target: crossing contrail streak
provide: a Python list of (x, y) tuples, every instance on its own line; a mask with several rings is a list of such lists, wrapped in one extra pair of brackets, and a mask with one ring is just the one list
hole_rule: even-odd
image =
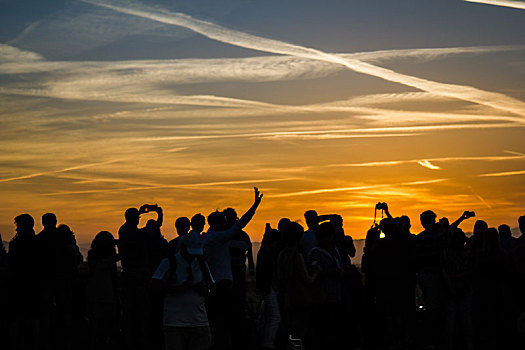
[(153, 9), (143, 6), (135, 8), (127, 8), (108, 3), (83, 0), (88, 3), (126, 14), (137, 16), (159, 22), (183, 27), (214, 40), (237, 46), (264, 52), (295, 56), (342, 65), (351, 70), (415, 88), (440, 95), (459, 99), (492, 107), (496, 109), (508, 111), (525, 117), (525, 103), (500, 93), (490, 92), (467, 86), (441, 83), (399, 73), (394, 71), (357, 60), (344, 58), (315, 49), (292, 44), (277, 40), (265, 38), (230, 29), (213, 23), (197, 19), (182, 13), (175, 13)]
[(395, 184), (384, 184), (370, 185), (347, 187), (343, 187), (323, 189), (303, 191), (287, 193), (280, 194), (271, 196), (273, 198), (278, 198), (309, 195), (327, 193), (341, 192), (358, 191), (370, 189), (382, 188), (396, 186), (414, 186), (430, 184), (438, 183), (448, 180), (446, 179), (435, 179), (431, 180), (427, 180), (410, 182), (399, 183)]
[(464, 0), (464, 1), (473, 3), (477, 3), (490, 5), (520, 9), (525, 9), (525, 2), (519, 1), (498, 0)]
[(122, 161), (124, 159), (115, 160), (93, 163), (80, 165), (56, 170), (41, 172), (34, 173), (26, 175), (8, 178), (0, 179), (0, 182), (8, 182), (13, 181), (33, 178), (45, 175), (49, 175), (54, 174), (61, 173), (88, 168), (97, 166), (110, 164)]

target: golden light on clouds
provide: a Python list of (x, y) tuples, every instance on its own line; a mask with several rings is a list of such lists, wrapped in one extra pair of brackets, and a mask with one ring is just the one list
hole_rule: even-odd
[[(309, 43), (309, 36), (287, 41), (270, 30), (263, 35), (224, 20), (204, 20), (191, 14), (130, 2), (89, 1), (70, 4), (70, 9), (29, 24), (16, 36), (0, 45), (0, 193), (0, 230), (5, 241), (13, 235), (12, 218), (25, 211), (37, 219), (46, 212), (56, 212), (60, 222), (69, 223), (84, 243), (103, 228), (116, 233), (126, 208), (155, 202), (164, 208), (166, 219), (163, 231), (168, 238), (174, 237), (174, 219), (234, 206), (240, 213), (251, 205), (253, 185), (259, 187), (266, 196), (248, 230), (253, 240), (260, 240), (266, 221), (275, 226), (281, 216), (300, 221), (305, 210), (343, 214), (346, 232), (362, 239), (372, 222), (374, 203), (387, 201), (394, 215), (410, 215), (414, 233), (420, 229), (418, 217), (426, 208), (455, 220), (464, 210), (473, 210), (493, 227), (505, 222), (513, 228), (524, 207), (525, 145), (523, 135), (525, 124), (525, 43), (522, 39), (495, 41), (472, 40), (470, 44), (408, 48), (410, 44), (365, 50), (349, 50), (345, 43), (355, 38), (344, 34), (326, 41), (343, 48), (332, 51)], [(69, 31), (83, 40), (71, 40), (71, 52), (46, 51), (37, 39), (46, 32), (51, 46)], [(176, 43), (162, 58), (148, 49), (157, 39), (163, 48)], [(189, 47), (184, 57), (173, 57), (177, 45)], [(127, 49), (127, 37), (140, 43), (138, 50)], [(200, 46), (209, 47), (204, 58)]]

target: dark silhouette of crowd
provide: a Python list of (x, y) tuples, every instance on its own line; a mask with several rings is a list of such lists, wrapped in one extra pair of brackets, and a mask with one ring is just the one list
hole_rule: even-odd
[[(254, 262), (251, 238), (244, 230), (256, 212), (263, 196), (255, 187), (253, 205), (239, 218), (235, 209), (216, 210), (207, 216), (178, 217), (175, 223), (177, 238), (167, 242), (162, 233), (163, 209), (156, 204), (127, 209), (117, 237), (107, 230), (95, 234), (85, 262), (70, 226), (59, 224), (53, 213), (42, 215), (43, 230), (36, 235), (34, 219), (27, 213), (14, 218), (16, 233), (7, 250), (0, 245), (0, 349), (154, 349), (233, 349), (447, 349), (525, 349), (525, 215), (518, 219), (521, 237), (513, 238), (510, 226), (489, 227), (483, 219), (475, 221), (471, 235), (467, 236), (459, 225), (476, 215), (467, 210), (453, 223), (429, 210), (421, 213), (420, 220), (424, 230), (418, 234), (411, 233), (411, 221), (407, 216), (393, 217), (386, 203), (379, 202), (374, 210), (383, 217), (367, 231), (361, 262), (355, 262), (356, 249), (352, 237), (344, 233), (342, 216), (336, 214), (320, 215), (314, 210), (307, 210), (304, 215), (306, 226), (287, 218), (280, 219), (276, 229), (267, 224)], [(139, 227), (141, 214), (155, 212), (156, 218)]]

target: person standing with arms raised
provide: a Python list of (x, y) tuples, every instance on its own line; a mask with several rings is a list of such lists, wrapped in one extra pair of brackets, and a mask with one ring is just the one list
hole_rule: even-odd
[(230, 257), (229, 244), (230, 240), (240, 233), (244, 227), (248, 224), (254, 215), (260, 203), (263, 196), (255, 186), (254, 191), (255, 196), (253, 205), (250, 208), (239, 220), (229, 227), (223, 213), (218, 211), (212, 212), (208, 217), (208, 223), (210, 227), (207, 233), (204, 243), (204, 256), (209, 265), (213, 278), (216, 283), (216, 294), (209, 300), (208, 307), (208, 315), (211, 324), (214, 344), (214, 349), (244, 349), (242, 329), (240, 323), (242, 318), (235, 309), (235, 305), (233, 289), (233, 280)]

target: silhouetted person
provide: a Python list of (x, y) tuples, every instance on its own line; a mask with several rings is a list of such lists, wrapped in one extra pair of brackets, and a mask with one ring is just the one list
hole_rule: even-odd
[(305, 219), (308, 229), (304, 234), (301, 239), (300, 245), (306, 258), (311, 249), (318, 244), (318, 240), (316, 236), (316, 232), (319, 225), (322, 221), (330, 220), (333, 215), (318, 215), (315, 210), (307, 210), (304, 215)]
[[(246, 317), (245, 313), (246, 307), (246, 273), (247, 275), (246, 261), (248, 261), (248, 268), (251, 277), (255, 275), (255, 270), (251, 240), (248, 234), (243, 230), (242, 230), (232, 238), (229, 242), (230, 260), (233, 280), (234, 306), (237, 310), (235, 312), (239, 314), (242, 319), (238, 332), (244, 334), (246, 333)], [(234, 208), (228, 208), (223, 211), (227, 223), (227, 227), (231, 227), (238, 221), (238, 217)]]
[[(457, 228), (453, 230), (449, 243), (442, 254), (442, 266), (444, 282), (443, 292), (445, 304), (445, 345), (447, 349), (452, 349), (459, 348), (468, 350), (473, 349), (473, 336), (471, 315), (473, 290), (471, 281), (472, 277), (472, 263), (465, 245), (466, 239), (465, 235), (461, 229)], [(459, 344), (455, 344), (456, 332), (460, 335), (458, 339), (461, 340)]]
[(284, 323), (284, 331), (295, 339), (301, 339), (304, 343), (310, 323), (312, 307), (321, 302), (322, 296), (320, 290), (312, 286), (321, 269), (320, 267), (314, 267), (311, 272), (307, 269), (300, 245), (300, 240), (304, 233), (303, 227), (294, 221), (284, 225), (283, 236), (284, 247), (279, 255), (277, 265), (277, 274), (279, 290), (279, 298), (281, 305), (281, 318)]
[(149, 312), (149, 300), (150, 296), (148, 291), (150, 282), (149, 247), (150, 236), (146, 228), (138, 228), (140, 215), (147, 212), (154, 211), (158, 214), (159, 228), (162, 219), (161, 210), (157, 205), (144, 205), (138, 210), (135, 208), (130, 208), (126, 210), (125, 215), (126, 222), (119, 228), (119, 239), (118, 246), (123, 270), (121, 276), (123, 319), (123, 327), (124, 347), (127, 349), (146, 349), (146, 335), (148, 330)]
[[(0, 233), (0, 300), (8, 300), (9, 295), (8, 292), (7, 261), (7, 252), (5, 249), (2, 238)], [(0, 306), (0, 344), (7, 345), (8, 313), (8, 308), (7, 303), (2, 303)]]
[(53, 286), (53, 301), (55, 309), (56, 324), (52, 327), (55, 329), (55, 347), (71, 348), (72, 319), (73, 305), (73, 282), (77, 275), (77, 267), (83, 259), (76, 244), (74, 234), (68, 225), (58, 225), (57, 232), (57, 243), (60, 247), (57, 247), (55, 262), (55, 272)]
[(372, 227), (367, 232), (365, 239), (365, 245), (363, 249), (363, 253), (361, 263), (361, 269), (365, 276), (364, 289), (365, 289), (363, 327), (363, 339), (365, 348), (369, 349), (374, 348), (378, 342), (377, 331), (378, 318), (377, 305), (377, 301), (380, 290), (380, 257), (378, 253), (378, 248), (380, 241), (381, 231), (378, 224), (374, 223)]
[(497, 230), (494, 228), (488, 228), (480, 233), (481, 244), (475, 246), (476, 250), (472, 250), (472, 255), (474, 267), (473, 280), (474, 293), (473, 296), (473, 320), (476, 349), (493, 349), (498, 347), (501, 342), (502, 308), (503, 304), (503, 282), (504, 258), (499, 243)]
[(342, 268), (342, 306), (341, 327), (346, 331), (348, 348), (353, 349), (357, 347), (360, 342), (359, 324), (362, 314), (363, 292), (362, 277), (356, 266), (352, 265), (351, 258), (355, 257), (356, 249), (352, 237), (345, 234), (343, 227), (343, 218), (339, 215), (333, 215), (330, 220), (330, 224), (334, 227), (334, 243), (340, 255)]
[(169, 242), (170, 252), (171, 254), (175, 254), (179, 251), (181, 242), (184, 238), (188, 238), (185, 236), (189, 233), (191, 225), (190, 220), (186, 217), (180, 217), (176, 219), (175, 224), (176, 231), (178, 236)]
[(34, 285), (38, 285), (39, 279), (38, 275), (39, 271), (36, 267), (40, 263), (38, 260), (38, 248), (34, 228), (34, 219), (28, 214), (22, 214), (14, 218), (16, 229), (16, 234), (9, 244), (8, 259), (9, 297), (8, 301), (9, 329), (8, 335), (9, 339), (8, 343), (9, 349), (28, 349), (37, 348), (39, 340), (39, 305), (38, 290)]
[[(147, 222), (145, 229), (147, 230), (149, 237), (149, 248), (148, 257), (150, 272), (150, 276), (155, 272), (161, 261), (169, 255), (170, 251), (169, 242), (162, 236), (161, 229), (162, 221), (151, 219)], [(150, 321), (148, 322), (149, 326), (149, 343), (148, 345), (150, 349), (164, 349), (164, 335), (162, 331), (163, 309), (163, 299), (155, 295), (151, 294), (150, 297)], [(159, 208), (159, 214), (163, 215), (161, 208)]]
[(2, 238), (0, 233), (0, 268), (1, 268), (5, 267), (7, 259), (7, 252), (4, 246)]
[(47, 213), (42, 216), (43, 230), (36, 236), (39, 247), (39, 253), (40, 283), (39, 287), (40, 303), (40, 310), (41, 344), (44, 349), (51, 348), (63, 348), (67, 349), (71, 347), (69, 336), (71, 326), (72, 298), (72, 280), (76, 273), (76, 268), (79, 264), (76, 247), (73, 241), (73, 234), (69, 227), (64, 225), (57, 229), (57, 219), (54, 213)]
[(313, 309), (311, 329), (314, 340), (312, 345), (314, 349), (325, 349), (323, 348), (337, 349), (342, 348), (342, 331), (341, 327), (342, 307), (342, 281), (343, 267), (341, 261), (341, 257), (335, 245), (335, 231), (333, 226), (330, 222), (326, 222), (319, 225), (317, 232), (318, 244), (310, 250), (307, 259), (310, 266), (316, 268), (320, 268), (321, 271), (314, 282), (314, 286), (318, 288), (322, 293), (322, 303), (315, 305)]
[(192, 350), (208, 350), (211, 343), (211, 335), (205, 305), (205, 297), (212, 282), (210, 272), (206, 263), (202, 257), (203, 253), (203, 238), (196, 235), (181, 241), (179, 252), (162, 261), (152, 278), (152, 288), (160, 289), (165, 291), (164, 306), (164, 320), (163, 320), (166, 349), (171, 350), (185, 349)]
[(86, 290), (86, 294), (88, 305), (88, 316), (90, 323), (90, 349), (111, 349), (115, 344), (118, 331), (118, 313), (119, 309), (118, 305), (117, 264), (119, 258), (116, 252), (116, 241), (111, 233), (107, 231), (101, 231), (96, 235), (91, 244), (91, 248), (88, 252), (89, 278)]
[(260, 248), (257, 255), (256, 276), (256, 286), (258, 291), (262, 296), (264, 304), (264, 323), (262, 332), (261, 347), (264, 349), (273, 349), (275, 346), (275, 342), (280, 322), (280, 313), (277, 295), (278, 284), (277, 277), (277, 260), (281, 246), (281, 236), (278, 230), (272, 229), (267, 223)]
[(200, 235), (203, 234), (204, 227), (206, 222), (205, 218), (202, 214), (198, 213), (193, 216), (190, 221), (191, 231), (196, 233)]
[(517, 242), (515, 238), (513, 236), (512, 238), (512, 233), (510, 228), (507, 224), (503, 224), (498, 227), (498, 230), (501, 249), (508, 254), (513, 254), (517, 246)]
[[(521, 234), (516, 240), (516, 248), (514, 254), (514, 259), (517, 272), (518, 276), (518, 295), (525, 295), (525, 215), (519, 217), (518, 221), (519, 227)], [(525, 299), (522, 297), (520, 297), (519, 304), (520, 311), (523, 312), (525, 311)]]
[(443, 324), (442, 280), (440, 262), (443, 250), (445, 246), (445, 234), (442, 229), (442, 226), (436, 222), (437, 215), (428, 209), (420, 215), (420, 220), (424, 230), (417, 235), (416, 242), (418, 258), (418, 279), (426, 309), (426, 325), (425, 329), (427, 334), (426, 339), (431, 345), (436, 345), (440, 342), (441, 327)]
[(230, 259), (229, 242), (240, 233), (243, 228), (249, 223), (261, 201), (262, 195), (257, 188), (254, 189), (255, 196), (254, 203), (248, 211), (232, 226), (228, 227), (224, 214), (218, 211), (211, 213), (208, 217), (208, 223), (210, 227), (207, 233), (204, 243), (204, 253), (214, 279), (216, 283), (216, 292), (209, 301), (209, 316), (212, 329), (215, 349), (244, 349), (244, 335), (238, 333), (241, 328), (242, 315), (236, 312), (233, 288), (233, 278)]

